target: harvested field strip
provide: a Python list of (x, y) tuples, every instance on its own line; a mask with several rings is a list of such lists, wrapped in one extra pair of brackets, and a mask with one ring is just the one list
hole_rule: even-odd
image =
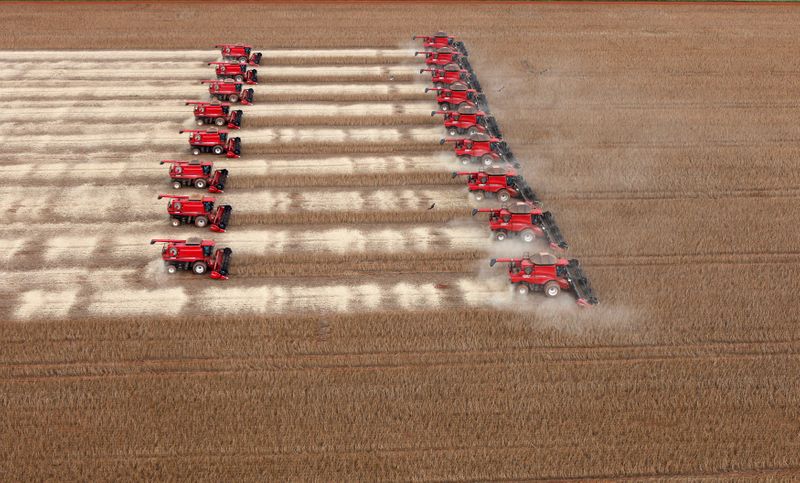
[(394, 223), (442, 224), (470, 216), (470, 207), (465, 204), (462, 208), (446, 208), (433, 210), (415, 211), (406, 210), (394, 212), (390, 215), (383, 211), (371, 211), (367, 209), (363, 211), (313, 212), (306, 212), (299, 214), (289, 212), (285, 213), (242, 213), (234, 212), (231, 218), (231, 226), (298, 224), (301, 220), (305, 223), (317, 225), (386, 223), (388, 217)]
[[(448, 177), (456, 166), (451, 155), (442, 151), (425, 155), (401, 154), (374, 156), (354, 154), (350, 156), (263, 158), (259, 159), (249, 156), (245, 158), (232, 160), (221, 158), (214, 160), (217, 168), (235, 168), (236, 172), (230, 175), (229, 182), (246, 183), (248, 178), (263, 178), (265, 183), (270, 181), (266, 178), (307, 176), (311, 182), (315, 178), (336, 175), (357, 177), (363, 174), (390, 175), (395, 173), (440, 175), (446, 172)], [(89, 181), (108, 179), (124, 180), (129, 176), (145, 176), (149, 178), (164, 177), (167, 168), (157, 161), (175, 157), (175, 151), (156, 151), (144, 150), (133, 153), (122, 153), (110, 151), (101, 151), (78, 155), (60, 153), (32, 158), (26, 154), (9, 154), (6, 159), (0, 161), (0, 179), (9, 181), (42, 183), (56, 178), (60, 180), (75, 179)]]
[[(216, 78), (214, 68), (203, 63), (155, 62), (120, 63), (81, 63), (77, 65), (66, 63), (47, 64), (46, 68), (34, 63), (12, 64), (0, 62), (0, 81), (31, 81), (98, 80), (114, 81), (162, 79), (166, 81), (196, 81)], [(356, 66), (340, 65), (299, 67), (295, 66), (256, 66), (248, 68), (257, 70), (259, 84), (282, 82), (314, 81), (319, 82), (364, 82), (415, 81), (419, 80), (419, 64), (378, 66), (360, 65)]]
[[(128, 81), (121, 84), (112, 84), (100, 81), (57, 81), (42, 83), (32, 90), (20, 90), (18, 85), (0, 80), (0, 93), (3, 97), (35, 101), (42, 99), (48, 101), (56, 99), (61, 100), (72, 98), (88, 101), (107, 99), (164, 99), (174, 103), (176, 99), (209, 99), (208, 87), (198, 83), (179, 82), (166, 84), (162, 82), (144, 81)], [(267, 101), (342, 101), (346, 100), (363, 101), (393, 101), (433, 99), (433, 95), (424, 92), (425, 84), (411, 83), (350, 83), (346, 84), (330, 83), (323, 84), (301, 83), (285, 84), (262, 84), (254, 87), (254, 102)]]
[[(241, 137), (243, 152), (255, 153), (360, 152), (394, 152), (398, 147), (389, 143), (403, 143), (403, 150), (435, 149), (444, 150), (437, 142), (441, 135), (435, 127), (404, 127), (400, 128), (343, 128), (339, 129), (305, 128), (263, 129), (230, 134)], [(18, 151), (24, 146), (31, 152), (78, 149), (95, 149), (99, 148), (138, 151), (144, 148), (175, 146), (184, 143), (188, 151), (188, 134), (179, 134), (172, 125), (153, 124), (144, 129), (133, 129), (122, 134), (119, 127), (109, 126), (95, 129), (92, 134), (52, 134), (19, 136), (0, 135), (0, 153)]]
[[(28, 125), (33, 124), (32, 118), (40, 116), (59, 121), (79, 121), (87, 123), (97, 120), (137, 120), (182, 121), (193, 118), (191, 108), (184, 105), (183, 101), (155, 104), (149, 101), (135, 100), (114, 101), (104, 100), (93, 101), (90, 106), (77, 101), (66, 101), (23, 102), (18, 105), (8, 107), (4, 112), (4, 119), (16, 121), (2, 125), (7, 128), (16, 125)], [(235, 107), (243, 110), (246, 116), (245, 121), (252, 117), (327, 117), (329, 122), (339, 122), (338, 117), (365, 116), (370, 117), (425, 117), (426, 123), (440, 124), (440, 120), (430, 115), (432, 108), (431, 103), (426, 101), (404, 102), (326, 103), (259, 104)]]
[[(414, 58), (414, 49), (360, 49), (268, 49), (254, 50), (263, 53), (262, 61), (266, 66), (273, 65), (281, 60), (287, 61), (292, 64), (301, 62), (318, 63), (333, 62), (352, 59), (363, 59), (377, 63), (392, 60), (406, 62)], [(103, 62), (107, 61), (122, 62), (163, 61), (169, 62), (178, 61), (190, 61), (207, 62), (216, 60), (220, 55), (220, 49), (192, 50), (58, 50), (58, 62), (79, 62), (86, 61)], [(0, 50), (0, 62), (29, 62), (33, 59), (46, 59), (53, 55), (53, 51), (21, 50)]]
[[(456, 186), (440, 189), (408, 186), (404, 189), (393, 190), (389, 189), (350, 191), (311, 190), (293, 191), (268, 190), (234, 191), (218, 195), (218, 204), (232, 204), (235, 213), (283, 213), (293, 215), (299, 224), (304, 219), (296, 212), (381, 212), (384, 218), (392, 217), (394, 212), (410, 211), (434, 211), (460, 209), (468, 215), (470, 207), (462, 188)], [(84, 185), (76, 187), (42, 187), (33, 193), (29, 189), (21, 187), (0, 188), (0, 204), (6, 207), (7, 222), (16, 221), (30, 223), (39, 220), (51, 221), (67, 219), (78, 221), (102, 220), (113, 218), (130, 221), (166, 217), (166, 201), (158, 201), (156, 191), (149, 196), (142, 196), (143, 186), (121, 186), (111, 190), (94, 185)], [(429, 210), (432, 203), (438, 205)], [(174, 192), (165, 190), (165, 195)]]
[(387, 274), (450, 273), (472, 274), (478, 261), (485, 257), (484, 251), (474, 250), (470, 251), (454, 251), (407, 253), (368, 253), (356, 256), (348, 255), (325, 255), (323, 264), (317, 257), (310, 257), (306, 254), (291, 253), (278, 256), (255, 256), (246, 255), (236, 258), (236, 266), (231, 268), (231, 276), (255, 277), (334, 277), (366, 276)]

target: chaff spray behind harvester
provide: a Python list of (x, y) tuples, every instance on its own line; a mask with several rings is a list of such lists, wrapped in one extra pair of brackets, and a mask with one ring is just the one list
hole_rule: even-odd
[[(551, 211), (544, 211), (532, 188), (516, 169), (520, 167), (520, 163), (510, 148), (491, 110), (481, 85), (468, 59), (468, 53), (463, 43), (443, 32), (438, 32), (431, 36), (414, 36), (423, 40), (424, 51), (414, 53), (424, 56), (426, 67), (420, 70), (420, 74), (430, 72), (432, 87), (426, 88), (424, 92), (435, 92), (439, 111), (432, 111), (431, 116), (442, 115), (444, 128), (450, 137), (440, 140), (442, 144), (451, 142), (457, 159), (464, 165), (478, 163), (484, 167), (475, 170), (454, 172), (453, 177), (466, 176), (468, 189), (478, 203), (492, 198), (500, 202), (501, 206), (474, 208), (471, 214), (485, 213), (489, 214), (489, 228), (496, 240), (501, 241), (514, 236), (527, 244), (537, 239), (545, 239), (551, 248), (560, 251), (569, 247)], [(587, 278), (577, 260), (561, 258), (546, 252), (530, 256), (526, 254), (520, 258), (495, 258), (490, 261), (490, 267), (501, 261), (509, 263), (508, 278), (520, 295), (539, 290), (549, 297), (555, 297), (563, 290), (572, 290), (580, 306), (595, 305), (598, 301)]]
[[(221, 49), (222, 61), (211, 61), (207, 64), (213, 67), (217, 79), (200, 81), (209, 85), (210, 101), (185, 101), (185, 105), (193, 105), (193, 117), (198, 126), (210, 124), (231, 129), (240, 129), (244, 112), (240, 109), (232, 109), (232, 103), (238, 103), (245, 106), (253, 103), (254, 89), (243, 86), (258, 84), (257, 70), (247, 67), (260, 64), (262, 53), (254, 52), (249, 44), (223, 44), (215, 46)], [(183, 270), (190, 270), (196, 274), (208, 274), (214, 280), (228, 280), (232, 248), (217, 248), (213, 240), (194, 238), (182, 239), (160, 238), (151, 240), (150, 244), (163, 243), (162, 256), (167, 272), (173, 274)], [(216, 205), (216, 198), (209, 196), (159, 194), (158, 199), (168, 199), (167, 211), (172, 227), (193, 225), (199, 228), (207, 227), (213, 232), (224, 233), (227, 229), (232, 211), (231, 205)], [(223, 193), (228, 176), (228, 169), (214, 169), (213, 161), (189, 160), (162, 160), (160, 164), (169, 164), (169, 178), (173, 189), (193, 188), (214, 193)], [(240, 137), (229, 136), (227, 131), (215, 127), (201, 130), (181, 130), (180, 133), (189, 133), (189, 147), (195, 156), (206, 154), (224, 155), (228, 158), (238, 158), (242, 151)]]

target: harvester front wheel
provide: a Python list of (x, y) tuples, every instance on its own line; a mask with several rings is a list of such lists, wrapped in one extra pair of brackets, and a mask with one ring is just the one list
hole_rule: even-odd
[(201, 275), (205, 273), (207, 269), (207, 268), (206, 264), (202, 261), (198, 261), (193, 264), (192, 269), (195, 274)]
[(226, 124), (226, 119), (223, 117), (217, 117), (214, 122), (218, 126), (222, 126)]
[(524, 283), (519, 283), (516, 288), (516, 292), (521, 295), (527, 295), (530, 291), (530, 289), (528, 285)]
[(195, 226), (200, 227), (198, 228), (203, 228), (207, 225), (208, 221), (208, 219), (204, 216), (199, 216), (195, 218)]
[(498, 200), (504, 203), (509, 201), (511, 197), (508, 191), (503, 189), (497, 191), (496, 196)]
[(235, 94), (231, 94), (228, 98), (229, 102), (233, 103), (238, 102), (239, 98), (239, 96)]
[(530, 230), (525, 230), (521, 232), (520, 236), (523, 242), (530, 243), (534, 241), (535, 237), (534, 233)]
[(182, 224), (181, 223), (180, 219), (176, 218), (172, 218), (171, 221), (171, 225), (174, 227), (178, 227)]
[(193, 148), (192, 150), (192, 154), (196, 156), (199, 155), (200, 155), (201, 151), (199, 148)]
[(224, 148), (222, 146), (218, 145), (217, 145), (213, 147), (213, 153), (216, 155), (220, 155), (224, 152)]
[(485, 196), (483, 191), (474, 191), (473, 193), (475, 201), (483, 201)]
[(199, 178), (194, 181), (194, 186), (198, 189), (203, 189), (205, 188), (207, 184), (205, 179), (204, 179)]
[(503, 241), (507, 239), (507, 233), (504, 231), (497, 231), (495, 234), (495, 239), (498, 241)]
[(560, 291), (560, 287), (556, 281), (550, 281), (545, 284), (544, 289), (545, 295), (548, 297), (555, 297), (559, 295)]
[(177, 273), (178, 267), (175, 265), (169, 264), (166, 269), (168, 274), (173, 274)]

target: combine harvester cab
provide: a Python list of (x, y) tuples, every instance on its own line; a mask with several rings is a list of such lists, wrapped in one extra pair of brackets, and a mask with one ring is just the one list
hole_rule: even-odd
[(485, 133), (479, 133), (463, 138), (440, 139), (440, 145), (449, 142), (454, 143), (454, 151), (459, 160), (464, 164), (468, 164), (474, 162), (479, 162), (486, 166), (491, 166), (500, 162), (505, 162), (510, 164), (517, 168), (520, 166), (512, 152), (508, 147), (507, 143), (498, 138), (493, 137)]
[(218, 80), (231, 78), (237, 82), (249, 84), (258, 84), (257, 69), (247, 70), (247, 64), (243, 63), (215, 62), (210, 62), (207, 64), (215, 66), (215, 72)]
[(184, 224), (193, 224), (200, 228), (204, 228), (209, 225), (210, 230), (216, 232), (225, 232), (232, 210), (231, 205), (220, 205), (214, 210), (216, 199), (212, 197), (202, 197), (200, 196), (192, 197), (185, 195), (176, 195), (160, 194), (157, 199), (168, 198), (167, 211), (170, 217), (172, 227), (178, 227)]
[(533, 291), (542, 291), (547, 297), (557, 297), (561, 291), (571, 289), (576, 296), (578, 305), (585, 306), (598, 304), (598, 300), (589, 282), (577, 260), (560, 258), (548, 253), (539, 253), (532, 257), (526, 254), (521, 258), (498, 258), (490, 260), (490, 267), (498, 263), (509, 263), (508, 276), (516, 291), (520, 294), (527, 294)]
[(200, 84), (209, 84), (209, 93), (212, 99), (234, 103), (238, 102), (243, 105), (249, 105), (253, 103), (254, 93), (254, 88), (243, 89), (243, 84), (232, 79), (226, 79), (224, 80), (203, 80)]
[(426, 88), (425, 93), (433, 91), (438, 93), (436, 101), (441, 111), (455, 111), (464, 106), (472, 106), (483, 111), (488, 111), (482, 106), (487, 106), (483, 94), (479, 94), (477, 90), (470, 88), (463, 82), (456, 82), (445, 88)]
[(487, 194), (492, 194), (500, 201), (504, 203), (509, 201), (513, 198), (520, 199), (533, 204), (540, 204), (534, 192), (521, 175), (520, 177), (514, 169), (497, 166), (492, 166), (480, 171), (471, 171), (453, 172), (451, 177), (462, 176), (467, 176), (468, 189), (473, 195), (476, 201), (483, 201)]
[(451, 47), (457, 49), (462, 55), (468, 55), (468, 53), (463, 43), (464, 42), (457, 41), (453, 36), (448, 36), (446, 32), (440, 31), (431, 36), (417, 35), (411, 38), (414, 40), (423, 39), (423, 47), (426, 51), (435, 50), (446, 47)]
[(420, 69), (420, 75), (424, 72), (431, 72), (431, 80), (434, 86), (438, 88), (449, 86), (457, 82), (465, 83), (474, 88), (473, 81), (473, 77), (470, 71), (462, 68), (458, 65), (454, 63), (450, 63), (441, 68), (430, 68)]
[(252, 46), (245, 44), (219, 44), (214, 47), (221, 49), (221, 54), (224, 59), (232, 59), (240, 63), (246, 63), (252, 65), (259, 65), (262, 55), (260, 52), (252, 52)]
[(152, 239), (149, 244), (163, 243), (162, 256), (168, 273), (173, 274), (181, 270), (190, 270), (199, 275), (208, 273), (211, 278), (217, 280), (227, 280), (232, 252), (231, 248), (215, 249), (215, 241), (196, 238), (190, 238), (186, 240), (168, 239)]
[(224, 154), (229, 158), (239, 158), (241, 153), (241, 141), (239, 137), (229, 137), (227, 131), (210, 128), (206, 130), (182, 130), (178, 133), (190, 133), (189, 142), (193, 155), (198, 155), (202, 153), (212, 153), (216, 155), (220, 155)]
[(472, 213), (473, 217), (478, 213), (489, 213), (489, 224), (496, 240), (502, 241), (512, 236), (516, 236), (526, 243), (532, 243), (536, 237), (546, 239), (552, 248), (563, 250), (567, 249), (568, 245), (560, 231), (551, 212), (547, 211), (543, 212), (540, 207), (528, 202), (519, 202), (499, 208), (489, 208), (473, 209)]
[(415, 56), (421, 54), (425, 55), (425, 64), (431, 66), (444, 66), (451, 63), (455, 63), (460, 64), (461, 60), (463, 57), (461, 53), (450, 47), (443, 47), (433, 51), (419, 51), (415, 52)]
[(471, 136), (475, 134), (484, 133), (493, 137), (502, 138), (499, 128), (493, 116), (490, 116), (473, 105), (462, 105), (455, 111), (432, 111), (431, 116), (438, 114), (443, 115), (443, 124), (450, 136), (464, 135)]
[(230, 103), (224, 103), (217, 101), (206, 102), (198, 101), (185, 101), (185, 105), (194, 105), (193, 112), (197, 125), (201, 126), (205, 124), (215, 124), (220, 127), (226, 126), (230, 129), (240, 129), (243, 114), (243, 110), (230, 110)]
[(217, 170), (213, 170), (213, 162), (196, 160), (187, 161), (177, 160), (162, 160), (159, 164), (170, 164), (169, 174), (173, 188), (178, 189), (192, 186), (198, 189), (207, 189), (212, 193), (223, 193), (228, 174), (227, 169)]

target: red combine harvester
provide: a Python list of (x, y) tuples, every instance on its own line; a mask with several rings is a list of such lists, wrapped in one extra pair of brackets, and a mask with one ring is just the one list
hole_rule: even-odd
[(157, 199), (168, 198), (167, 209), (171, 219), (172, 226), (178, 227), (184, 224), (193, 224), (199, 228), (203, 228), (209, 225), (210, 230), (216, 232), (225, 232), (232, 210), (231, 205), (220, 205), (214, 212), (214, 207), (216, 199), (212, 197), (192, 197), (184, 195), (174, 195), (160, 194)]
[(233, 103), (239, 102), (243, 105), (249, 105), (253, 103), (254, 92), (253, 88), (243, 89), (243, 83), (233, 81), (231, 78), (224, 80), (207, 80), (201, 81), (201, 84), (209, 84), (209, 94), (220, 101), (227, 101)]
[(509, 263), (508, 277), (518, 293), (526, 294), (532, 291), (543, 291), (547, 297), (556, 297), (562, 290), (571, 289), (577, 298), (577, 303), (582, 306), (598, 304), (598, 300), (593, 291), (592, 287), (579, 264), (578, 260), (560, 258), (548, 253), (540, 253), (531, 257), (526, 254), (521, 258), (498, 258), (490, 260), (490, 266), (494, 266), (497, 262)]
[(454, 83), (459, 82), (467, 84), (478, 91), (482, 91), (476, 77), (468, 70), (454, 63), (450, 63), (441, 68), (430, 68), (420, 69), (420, 73), (427, 72), (431, 72), (431, 79), (434, 87), (439, 88), (452, 85)]
[(568, 245), (561, 233), (550, 211), (542, 211), (540, 207), (527, 202), (518, 202), (511, 205), (505, 205), (501, 208), (490, 208), (472, 209), (473, 217), (478, 213), (490, 213), (489, 222), (490, 228), (494, 235), (496, 240), (501, 241), (513, 236), (517, 236), (523, 241), (527, 243), (533, 242), (535, 238), (542, 238), (547, 239), (551, 247), (561, 249), (567, 249)]
[(486, 166), (490, 166), (495, 163), (503, 161), (511, 164), (518, 168), (519, 164), (511, 151), (508, 147), (507, 143), (497, 138), (492, 137), (484, 133), (478, 133), (465, 138), (440, 139), (440, 144), (447, 142), (454, 142), (454, 150), (456, 155), (463, 164), (467, 164), (471, 162), (480, 162)]
[(196, 160), (187, 161), (175, 160), (161, 160), (160, 164), (171, 164), (169, 172), (173, 189), (179, 189), (185, 187), (193, 186), (198, 189), (203, 189), (207, 188), (210, 193), (223, 193), (228, 174), (228, 169), (217, 170), (213, 170), (213, 162)]
[(231, 129), (240, 129), (243, 112), (242, 110), (230, 110), (230, 103), (222, 103), (218, 101), (207, 102), (197, 101), (185, 101), (185, 105), (194, 105), (193, 112), (197, 125), (201, 126), (205, 124), (215, 124), (218, 126), (226, 126)]
[(415, 56), (421, 54), (425, 54), (425, 61), (426, 65), (440, 66), (444, 66), (451, 63), (461, 64), (463, 56), (464, 55), (450, 47), (443, 47), (433, 51), (419, 51), (415, 52)]
[(493, 194), (500, 201), (505, 203), (514, 198), (521, 199), (533, 203), (538, 203), (535, 193), (522, 176), (518, 176), (515, 170), (501, 167), (489, 167), (481, 171), (473, 172), (452, 172), (453, 178), (460, 175), (468, 177), (468, 188), (477, 201), (482, 201), (487, 194)]
[(173, 274), (180, 270), (191, 270), (196, 274), (204, 274), (209, 271), (211, 279), (222, 280), (228, 280), (229, 267), (232, 250), (228, 248), (214, 250), (216, 242), (197, 238), (189, 238), (188, 240), (166, 239), (151, 239), (150, 244), (163, 243), (162, 256), (168, 273)]
[(251, 65), (256, 65), (260, 64), (262, 54), (257, 52), (252, 52), (252, 46), (244, 44), (220, 44), (215, 46), (215, 48), (220, 48), (222, 57), (225, 59), (234, 59), (240, 63), (248, 63)]
[(462, 82), (457, 82), (452, 84), (447, 88), (426, 88), (425, 93), (432, 91), (438, 92), (436, 101), (441, 111), (451, 111), (456, 110), (463, 106), (472, 106), (485, 111), (486, 104), (483, 95), (478, 93), (477, 90), (470, 88)]
[(239, 158), (241, 151), (241, 141), (239, 137), (228, 137), (228, 132), (214, 128), (210, 128), (206, 130), (182, 130), (178, 133), (190, 133), (189, 142), (192, 152), (195, 156), (201, 153), (212, 153), (216, 155), (220, 155), (224, 154), (229, 158)]
[(440, 31), (431, 36), (418, 35), (413, 37), (412, 40), (423, 39), (423, 48), (426, 50), (437, 50), (446, 47), (452, 47), (458, 49), (462, 54), (467, 55), (467, 52), (463, 42), (458, 41), (453, 37), (447, 35), (444, 31)]
[(502, 134), (493, 116), (488, 115), (483, 111), (477, 109), (477, 107), (469, 105), (463, 105), (456, 111), (432, 111), (431, 116), (438, 114), (444, 115), (443, 122), (447, 131), (450, 136), (465, 135), (472, 135), (480, 133), (485, 133), (493, 137), (502, 138)]
[(208, 65), (214, 65), (216, 74), (218, 79), (224, 79), (231, 78), (238, 82), (243, 82), (247, 84), (257, 84), (258, 82), (256, 69), (247, 71), (247, 64), (241, 63), (215, 62), (209, 62)]

